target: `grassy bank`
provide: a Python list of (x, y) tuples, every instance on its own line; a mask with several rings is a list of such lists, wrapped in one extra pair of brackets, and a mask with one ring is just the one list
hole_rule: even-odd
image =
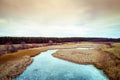
[(91, 47), (95, 49), (91, 50), (86, 50), (70, 49), (66, 49), (60, 50), (53, 54), (51, 54), (55, 57), (66, 60), (77, 63), (82, 64), (93, 64), (98, 68), (102, 69), (106, 74), (109, 78), (111, 80), (120, 80), (120, 43), (111, 43), (105, 42), (107, 43), (103, 42), (105, 43), (100, 42), (102, 43), (84, 43), (78, 44), (78, 47), (86, 47), (90, 48)]
[(69, 48), (73, 48), (77, 46), (75, 43), (65, 43), (67, 44), (55, 45), (47, 46), (35, 48), (28, 49), (22, 50), (18, 50), (17, 52), (11, 53), (7, 53), (0, 56), (0, 64), (7, 63), (5, 62), (10, 61), (15, 60), (27, 55), (28, 56), (32, 57), (41, 53), (42, 52), (46, 51), (50, 49), (56, 49)]
[[(108, 75), (111, 79), (112, 80), (120, 80), (120, 43), (112, 43), (112, 47), (108, 48), (101, 48), (103, 52), (104, 51), (110, 54), (110, 56), (111, 54), (114, 59), (115, 63), (115, 65), (107, 66), (109, 67), (105, 67), (102, 69), (106, 72), (105, 73), (109, 74)], [(109, 63), (109, 62), (108, 61), (108, 63)]]
[(6, 54), (5, 54), (1, 56), (0, 57), (0, 64), (6, 63), (8, 61), (17, 60), (21, 58), (22, 57), (28, 55), (26, 56), (31, 56), (31, 57), (36, 55), (39, 54), (39, 53), (47, 50), (47, 48), (42, 48), (40, 49), (34, 48), (32, 49), (20, 50), (17, 52)]
[[(98, 66), (99, 69), (99, 67), (109, 76), (110, 80), (120, 80), (120, 43), (111, 43), (111, 46), (110, 44), (102, 43), (83, 42), (80, 43), (68, 43), (59, 45), (43, 46), (45, 47), (34, 48), (22, 50), (20, 50), (17, 52), (5, 54), (0, 56), (0, 65), (1, 65), (10, 61), (14, 61), (18, 60), (18, 61), (24, 56), (28, 56), (32, 57), (39, 54), (39, 53), (43, 52), (47, 50), (54, 49), (59, 49), (57, 53), (55, 54), (53, 54), (53, 56), (58, 57), (62, 59), (63, 59), (74, 62), (81, 64), (81, 63), (84, 64), (94, 64)], [(92, 47), (96, 49), (93, 50), (86, 50), (88, 51), (84, 50), (84, 51), (73, 49), (78, 47), (84, 47), (82, 48), (86, 47), (88, 48)], [(60, 50), (61, 49), (63, 50)]]

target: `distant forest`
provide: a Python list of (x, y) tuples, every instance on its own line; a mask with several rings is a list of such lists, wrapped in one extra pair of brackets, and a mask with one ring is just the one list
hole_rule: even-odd
[(76, 42), (86, 41), (90, 42), (88, 41), (93, 42), (120, 42), (120, 38), (115, 39), (113, 38), (90, 38), (76, 37), (63, 38), (49, 37), (0, 37), (0, 44), (12, 43), (13, 44), (20, 44), (21, 42), (30, 43), (47, 43), (51, 40), (53, 43), (57, 43), (72, 42)]

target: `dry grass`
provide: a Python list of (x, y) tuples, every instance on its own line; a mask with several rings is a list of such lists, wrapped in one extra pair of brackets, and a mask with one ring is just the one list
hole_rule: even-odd
[(111, 48), (108, 44), (107, 46), (108, 42), (106, 43), (99, 43), (101, 44), (93, 43), (85, 43), (77, 44), (78, 47), (92, 47), (96, 49), (94, 50), (84, 50), (70, 49), (66, 49), (60, 50), (53, 54), (53, 56), (66, 60), (82, 64), (93, 64), (98, 68), (100, 68), (109, 76), (110, 80), (120, 80), (120, 43), (111, 43), (112, 47)]
[[(40, 53), (41, 52), (51, 49), (63, 49), (61, 50), (60, 50), (56, 53), (52, 55), (58, 57), (59, 56), (60, 58), (67, 59), (67, 60), (75, 62), (75, 60), (78, 64), (78, 62), (80, 63), (84, 62), (82, 63), (97, 63), (97, 65), (101, 66), (101, 65), (106, 64), (103, 68), (103, 65), (102, 68), (107, 74), (110, 78), (112, 80), (120, 80), (120, 43), (112, 43), (113, 48), (109, 48), (106, 44), (105, 46), (102, 42), (101, 44), (88, 42), (84, 42), (80, 43), (68, 43), (59, 45), (55, 45), (43, 47), (36, 48), (23, 50), (17, 51), (19, 52), (11, 53), (0, 56), (0, 64), (6, 63), (8, 61), (12, 61), (17, 60), (22, 57), (26, 55), (30, 56), (34, 56)], [(86, 51), (82, 50), (81, 52), (81, 50), (71, 49), (69, 48), (76, 48), (78, 47), (92, 47), (96, 49), (94, 50), (90, 50)], [(108, 55), (112, 55), (113, 56), (112, 58)], [(99, 50), (97, 49), (102, 48)], [(115, 63), (116, 65), (112, 64)], [(113, 57), (114, 61), (112, 59)], [(110, 54), (107, 54), (108, 53)], [(106, 66), (107, 65), (109, 66)]]
[(36, 55), (39, 54), (39, 53), (47, 50), (47, 48), (42, 48), (40, 49), (34, 48), (32, 49), (20, 50), (17, 52), (6, 54), (5, 54), (1, 56), (0, 57), (0, 64), (5, 63), (5, 62), (18, 59), (26, 55), (31, 56), (31, 57)]
[(23, 72), (29, 64), (31, 64), (33, 60), (28, 56), (23, 56), (25, 57), (21, 57), (21, 59), (18, 59), (13, 61), (9, 61), (5, 63), (0, 66), (0, 80), (11, 80), (11, 78), (13, 78), (17, 76)]
[(76, 43), (67, 43), (59, 45), (48, 46), (49, 49), (66, 49), (79, 47), (77, 45), (79, 44)]
[[(56, 57), (66, 60), (74, 62), (81, 64), (95, 64), (95, 66), (99, 67), (97, 68), (102, 68), (106, 66), (111, 66), (109, 65), (114, 64), (114, 62), (110, 56), (110, 55), (104, 52), (99, 51), (95, 49), (88, 50), (84, 50), (72, 49), (62, 49), (64, 50), (60, 50), (53, 54), (51, 54), (55, 57)], [(113, 62), (109, 64), (106, 62), (110, 61)]]
[(116, 57), (118, 59), (120, 59), (120, 43), (113, 43), (112, 45), (114, 46), (111, 48), (106, 48), (102, 49), (102, 50), (110, 53)]
[[(113, 62), (117, 65), (112, 65), (108, 67), (102, 69), (108, 74), (108, 75), (111, 79), (112, 80), (120, 80), (120, 43), (112, 43), (112, 46), (114, 47), (108, 48), (101, 48), (101, 50), (107, 52), (111, 55), (113, 56), (115, 62)], [(108, 63), (109, 63), (109, 62), (108, 61)]]
[(40, 53), (50, 49), (58, 49), (67, 48), (71, 48), (76, 47), (75, 43), (65, 43), (67, 44), (55, 45), (49, 46), (34, 48), (30, 49), (20, 50), (17, 52), (5, 54), (1, 56), (0, 57), (0, 64), (6, 63), (8, 61), (15, 60), (20, 58), (26, 55), (31, 56), (31, 57), (39, 54)]
[(76, 45), (79, 47), (85, 47), (92, 48), (90, 47), (97, 49), (101, 47), (106, 47), (108, 46), (101, 42), (82, 42)]

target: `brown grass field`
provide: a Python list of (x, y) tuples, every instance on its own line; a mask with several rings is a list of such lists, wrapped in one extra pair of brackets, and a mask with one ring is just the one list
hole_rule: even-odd
[(27, 50), (21, 50), (17, 52), (13, 53), (5, 54), (1, 56), (0, 57), (0, 64), (4, 63), (11, 60), (15, 60), (20, 58), (26, 55), (32, 56), (31, 57), (36, 55), (40, 53), (41, 52), (45, 51), (47, 49), (40, 49), (42, 50), (34, 49), (29, 49)]
[[(3, 64), (7, 64), (7, 62), (19, 61), (20, 60), (25, 56), (29, 56), (32, 57), (37, 55), (41, 53), (42, 52), (52, 49), (58, 49), (58, 51), (57, 52), (53, 54), (53, 56), (66, 60), (74, 62), (81, 64), (93, 64), (98, 68), (102, 69), (108, 76), (110, 79), (111, 80), (120, 80), (120, 43), (109, 43), (113, 46), (108, 45), (108, 41), (107, 43), (103, 42), (99, 43), (87, 42), (81, 42), (79, 43), (69, 43), (57, 45), (46, 46), (42, 47), (34, 48), (22, 50), (20, 50), (17, 52), (6, 54), (0, 56), (0, 66), (5, 65)], [(79, 47), (93, 48), (95, 49), (85, 50), (81, 50), (75, 49)]]
[(65, 49), (59, 50), (55, 53), (53, 54), (51, 54), (55, 57), (66, 60), (81, 64), (93, 64), (98, 68), (103, 70), (107, 75), (110, 79), (111, 80), (120, 80), (120, 43), (107, 43), (109, 42), (104, 43), (100, 42), (102, 43), (83, 43), (78, 44), (78, 47), (86, 47), (91, 48), (91, 47), (95, 49), (87, 50), (69, 49)]
[(50, 49), (58, 49), (69, 48), (73, 48), (78, 46), (73, 44), (75, 43), (66, 43), (68, 44), (56, 45), (49, 46), (34, 48), (22, 50), (17, 51), (17, 52), (5, 54), (0, 56), (0, 64), (5, 63), (8, 61), (13, 60), (15, 60), (27, 55), (28, 56), (32, 57), (36, 55), (40, 54), (40, 53)]
[[(111, 79), (112, 80), (120, 80), (120, 43), (112, 43), (112, 46), (114, 47), (108, 48), (101, 48), (101, 50), (106, 52), (110, 54), (114, 59), (116, 65), (112, 65), (108, 67), (103, 68), (103, 69), (108, 75)], [(108, 63), (109, 63), (109, 62), (108, 61)]]

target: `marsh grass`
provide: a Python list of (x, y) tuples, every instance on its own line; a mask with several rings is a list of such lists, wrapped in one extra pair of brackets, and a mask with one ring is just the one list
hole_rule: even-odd
[[(112, 65), (108, 67), (106, 67), (103, 69), (108, 75), (111, 79), (112, 80), (120, 80), (120, 43), (112, 43), (112, 46), (114, 47), (108, 48), (101, 48), (101, 50), (107, 52), (111, 55), (113, 56), (114, 60), (116, 65)], [(109, 61), (108, 60), (108, 62), (109, 62)]]
[(17, 52), (6, 54), (5, 54), (1, 56), (0, 57), (0, 64), (6, 63), (7, 61), (16, 60), (20, 59), (22, 57), (28, 55), (26, 56), (31, 56), (31, 57), (36, 55), (39, 54), (39, 53), (47, 50), (48, 49), (44, 48), (42, 49), (31, 49), (21, 50)]

